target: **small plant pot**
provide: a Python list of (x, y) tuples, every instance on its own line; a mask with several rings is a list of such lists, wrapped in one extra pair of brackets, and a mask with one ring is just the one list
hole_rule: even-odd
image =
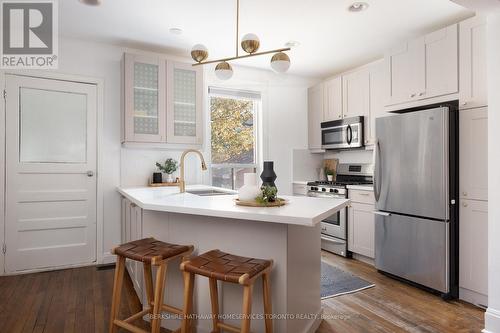
[(172, 174), (163, 174), (163, 182), (173, 183), (174, 182), (174, 178), (173, 178)]
[(333, 175), (327, 175), (327, 180), (330, 182), (334, 181), (333, 180)]

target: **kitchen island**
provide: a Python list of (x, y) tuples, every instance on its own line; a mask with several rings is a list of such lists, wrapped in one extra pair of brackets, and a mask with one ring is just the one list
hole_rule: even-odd
[[(117, 189), (123, 197), (123, 242), (146, 237), (154, 237), (165, 242), (195, 245), (195, 255), (215, 248), (237, 255), (274, 260), (271, 285), (275, 333), (314, 332), (320, 324), (321, 318), (320, 279), (320, 221), (347, 206), (349, 200), (341, 199), (280, 196), (289, 201), (285, 206), (264, 208), (236, 206), (234, 192), (219, 193), (223, 190), (205, 186), (188, 186), (185, 193), (180, 193), (177, 187), (150, 188), (146, 187)], [(242, 287), (223, 282), (220, 287), (220, 313), (226, 315), (228, 323), (240, 325), (236, 318), (241, 312), (242, 302)], [(180, 271), (171, 267), (168, 272), (165, 301), (169, 304), (182, 308), (183, 281)], [(208, 279), (198, 276), (195, 285), (194, 313), (204, 316), (211, 314)], [(142, 302), (145, 296), (143, 292), (142, 269), (140, 265), (132, 263), (127, 266), (139, 298)], [(252, 313), (263, 314), (261, 283), (255, 283)], [(198, 332), (210, 332), (212, 323), (210, 319), (199, 318), (195, 323)], [(254, 319), (251, 325), (253, 332), (264, 332), (264, 320)], [(161, 325), (174, 330), (179, 327), (179, 319), (165, 319)]]

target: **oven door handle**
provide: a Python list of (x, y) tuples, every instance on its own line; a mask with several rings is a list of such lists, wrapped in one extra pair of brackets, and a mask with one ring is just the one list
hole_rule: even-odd
[(342, 240), (338, 239), (328, 236), (321, 235), (321, 239), (337, 245), (342, 245), (346, 243), (345, 240)]

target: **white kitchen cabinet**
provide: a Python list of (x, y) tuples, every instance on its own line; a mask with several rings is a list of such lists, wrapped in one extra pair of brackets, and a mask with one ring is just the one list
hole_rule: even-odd
[(368, 68), (362, 68), (362, 69), (346, 74), (342, 76), (343, 88), (343, 118), (361, 116), (369, 117), (370, 103), (370, 74)]
[[(123, 198), (122, 201), (122, 222), (123, 226), (122, 228), (125, 238), (122, 242), (128, 242), (140, 239), (142, 238), (142, 209), (127, 199)], [(142, 263), (130, 260), (126, 260), (126, 267), (140, 301), (142, 301), (143, 297), (143, 268)]]
[(393, 105), (415, 100), (418, 93), (416, 93), (425, 82), (425, 78), (423, 78), (425, 67), (424, 61), (425, 57), (425, 53), (423, 49), (424, 41), (422, 38), (416, 40), (405, 42), (398, 46), (391, 49), (385, 56), (386, 69), (389, 77), (389, 87), (387, 105)]
[(425, 49), (425, 59), (424, 63), (425, 67), (425, 86), (416, 92), (418, 99), (422, 99), (446, 95), (458, 92), (458, 26), (455, 24), (429, 34), (424, 37)]
[(460, 199), (460, 247), (459, 251), (460, 255), (459, 270), (459, 285), (461, 289), (460, 297), (470, 302), (487, 306), (488, 284), (488, 205), (487, 201), (483, 201)]
[(203, 71), (202, 66), (194, 67), (190, 64), (181, 63), (167, 60), (167, 142), (171, 143), (202, 144), (202, 139), (203, 123), (202, 118), (203, 96)]
[(465, 199), (488, 200), (488, 112), (487, 108), (476, 108), (478, 109), (463, 110), (459, 111), (459, 117), (460, 125), (459, 138), (460, 152), (459, 156), (460, 174), (460, 197)]
[(166, 87), (165, 62), (161, 59), (157, 57), (148, 57), (140, 55), (128, 54), (124, 54), (124, 131), (123, 140), (127, 142), (166, 142)]
[(349, 190), (348, 195), (352, 202), (348, 208), (348, 251), (362, 255), (369, 258), (374, 258), (374, 239), (375, 217), (373, 213), (375, 209), (374, 204), (373, 191), (355, 190)]
[(342, 76), (338, 76), (327, 80), (324, 83), (324, 106), (323, 121), (330, 121), (342, 119), (343, 113), (343, 105), (342, 82)]
[(376, 118), (378, 118), (387, 115), (385, 111), (384, 104), (385, 98), (387, 94), (387, 75), (383, 61), (376, 61), (370, 65), (369, 72), (370, 70), (370, 106), (369, 117), (365, 119), (365, 145), (374, 145), (376, 137), (375, 128)]
[(323, 83), (321, 83), (308, 89), (308, 146), (311, 151), (316, 151), (321, 150), (321, 123), (323, 119), (324, 96)]
[(125, 53), (123, 63), (123, 76), (124, 112), (122, 141), (128, 143), (143, 143), (176, 144), (201, 145), (203, 141), (203, 121), (202, 117), (203, 103), (203, 72), (202, 68), (161, 58)]
[(486, 19), (480, 16), (476, 16), (459, 23), (460, 31), (459, 49), (460, 63), (460, 91), (459, 96), (461, 109), (466, 109), (486, 106), (488, 104), (487, 97), (487, 80), (486, 37)]
[(458, 29), (456, 24), (450, 26), (405, 43), (389, 51), (385, 57), (386, 68), (389, 72), (389, 91), (388, 106), (456, 93), (458, 92)]

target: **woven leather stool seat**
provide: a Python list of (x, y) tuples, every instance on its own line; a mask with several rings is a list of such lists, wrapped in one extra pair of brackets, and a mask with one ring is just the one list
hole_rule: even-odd
[(180, 254), (189, 251), (193, 247), (182, 245), (170, 244), (151, 238), (146, 238), (123, 244), (113, 249), (113, 253), (130, 259), (147, 263), (151, 263), (154, 265), (162, 260), (179, 255)]
[(272, 260), (266, 260), (243, 257), (225, 253), (219, 250), (213, 250), (192, 258), (191, 258), (183, 264), (182, 270), (227, 282), (245, 284), (246, 281), (257, 275), (272, 265)]

